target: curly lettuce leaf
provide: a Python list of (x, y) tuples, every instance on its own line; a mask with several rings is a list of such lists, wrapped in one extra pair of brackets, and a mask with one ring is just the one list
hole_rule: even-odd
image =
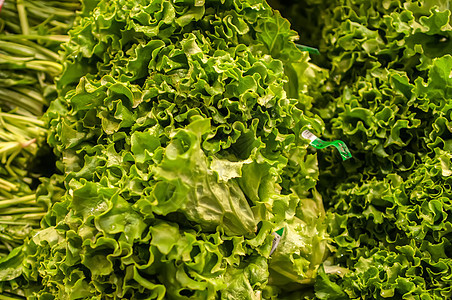
[[(311, 71), (315, 69), (295, 44), (296, 35), (283, 18), (263, 1), (166, 1), (86, 1), (63, 52), (63, 72), (57, 84), (60, 91), (59, 98), (52, 102), (45, 117), (49, 130), (48, 141), (56, 155), (61, 190), (43, 186), (38, 197), (50, 205), (41, 230), (24, 248), (24, 265), (20, 278), (31, 286), (40, 285), (40, 289), (28, 291), (31, 299), (82, 298), (173, 299), (232, 299), (257, 298), (269, 284), (269, 263), (274, 231), (278, 225), (292, 222), (296, 214), (305, 224), (315, 222), (314, 228), (324, 220), (321, 208), (308, 203), (318, 178), (316, 156), (308, 153), (308, 143), (299, 134), (310, 126), (322, 131), (323, 123), (316, 115), (303, 113), (310, 99), (297, 91), (296, 85), (312, 81), (288, 75), (290, 67)], [(323, 258), (315, 257), (310, 265), (294, 256), (286, 264), (298, 278), (313, 277)], [(302, 239), (308, 244), (303, 253), (319, 248), (324, 252), (323, 235), (315, 238), (300, 227), (291, 231), (291, 240)]]

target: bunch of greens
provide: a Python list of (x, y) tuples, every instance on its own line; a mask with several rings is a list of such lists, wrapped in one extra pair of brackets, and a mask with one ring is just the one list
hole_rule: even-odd
[[(289, 292), (308, 293), (318, 272), (335, 272), (335, 266), (318, 269), (328, 254), (328, 240), (322, 199), (315, 189), (318, 178), (317, 157), (307, 151), (308, 142), (300, 136), (305, 129), (321, 132), (323, 124), (319, 118), (304, 111), (313, 98), (304, 94), (308, 86), (320, 82), (312, 76), (317, 70), (294, 42), (297, 38), (289, 23), (263, 1), (215, 0), (94, 1), (85, 0), (79, 17), (70, 32), (70, 41), (64, 45), (63, 72), (57, 83), (59, 98), (51, 103), (44, 117), (49, 127), (48, 142), (57, 156), (57, 166), (62, 175), (53, 175), (38, 189), (38, 200), (48, 204), (48, 212), (41, 222), (42, 228), (0, 263), (0, 280), (13, 280), (23, 288), (29, 299), (215, 299), (261, 299), (280, 298)], [(283, 232), (279, 244), (275, 244), (275, 231)]]
[[(38, 160), (38, 140), (43, 138), (45, 131), (43, 122), (32, 116), (23, 116), (16, 113), (8, 113), (0, 112), (0, 158), (1, 162), (0, 169), (0, 277), (4, 280), (14, 279), (9, 276), (3, 277), (8, 273), (20, 273), (16, 263), (10, 263), (7, 255), (13, 255), (30, 235), (33, 229), (39, 228), (40, 220), (45, 214), (45, 206), (36, 202), (35, 188), (38, 175), (36, 171), (34, 161)], [(5, 299), (16, 299), (13, 295), (22, 294), (20, 286), (13, 280), (9, 282), (0, 282), (0, 295)], [(6, 274), (4, 269), (6, 266)]]
[(14, 255), (20, 251), (20, 245), (40, 226), (40, 222), (46, 211), (46, 203), (36, 201), (36, 188), (42, 175), (51, 174), (53, 169), (44, 143), (46, 130), (44, 121), (38, 120), (53, 97), (57, 96), (54, 80), (62, 69), (58, 52), (61, 42), (67, 40), (66, 32), (75, 16), (75, 11), (81, 4), (77, 1), (51, 2), (37, 1), (1, 1), (0, 22), (0, 191), (0, 276), (4, 282), (0, 282), (0, 299), (15, 299), (24, 293), (22, 288), (10, 274), (21, 273), (17, 263), (9, 260), (8, 255)]
[(60, 35), (67, 31), (71, 21), (75, 16), (74, 12), (80, 3), (73, 1), (67, 1), (63, 3), (50, 5), (41, 1), (8, 1), (2, 4), (0, 18), (0, 110), (0, 152), (1, 158), (0, 177), (1, 225), (0, 229), (1, 255), (5, 255), (23, 241), (33, 227), (38, 227), (44, 208), (36, 203), (34, 191), (39, 173), (49, 173), (45, 170), (37, 170), (37, 163), (38, 143), (42, 141), (45, 134), (44, 122), (37, 119), (41, 115), (50, 98), (55, 95), (54, 77), (59, 74), (62, 69), (57, 52), (61, 42), (67, 40), (67, 36)]
[(15, 109), (21, 114), (35, 116), (40, 116), (50, 100), (56, 97), (54, 79), (61, 71), (60, 57), (58, 53), (61, 43), (67, 41), (66, 33), (75, 17), (75, 10), (80, 7), (79, 1), (69, 0), (59, 2), (37, 1), (25, 1), (18, 0), (4, 2), (1, 9), (0, 22), (0, 108), (5, 111)]
[(306, 1), (282, 8), (288, 17), (298, 16), (294, 21), (302, 39), (305, 33), (310, 45), (319, 47), (321, 54), (316, 62), (329, 73), (321, 92), (314, 96), (311, 112), (320, 114), (325, 123), (325, 135), (341, 136), (352, 150), (354, 158), (344, 163), (342, 168), (337, 168), (326, 153), (319, 155), (320, 174), (318, 187), (328, 211), (329, 233), (334, 242), (334, 262), (349, 269), (347, 274), (323, 276), (317, 281), (316, 296), (323, 299), (343, 298), (396, 299), (447, 299), (452, 297), (451, 281), (452, 255), (450, 244), (452, 223), (451, 190), (451, 149), (452, 134), (451, 119), (452, 22), (449, 1)]
[[(44, 116), (49, 129), (48, 140), (56, 155), (59, 173), (43, 180), (37, 198), (49, 208), (38, 231), (1, 259), (0, 270), (1, 291), (19, 287), (29, 299), (190, 299), (279, 299), (290, 298), (351, 299), (443, 299), (452, 297), (451, 207), (452, 143), (451, 19), (448, 1), (409, 1), (307, 0), (299, 2), (271, 3), (290, 18), (305, 44), (319, 48), (321, 54), (310, 64), (288, 22), (263, 1), (256, 0), (86, 1), (66, 43), (61, 64), (63, 71), (57, 85), (59, 95)], [(331, 151), (323, 150), (315, 155), (300, 134), (306, 129), (346, 141), (353, 153), (353, 159), (341, 163)], [(23, 2), (17, 1), (18, 15)]]
[(22, 116), (16, 114), (0, 112), (0, 158), (2, 164), (0, 170), (0, 258), (9, 253), (15, 247), (21, 244), (33, 227), (39, 227), (39, 222), (44, 213), (44, 209), (35, 203), (35, 195), (32, 191), (33, 182), (33, 178), (29, 171), (30, 159), (37, 154), (37, 138), (42, 137), (45, 131), (43, 122), (35, 118)]

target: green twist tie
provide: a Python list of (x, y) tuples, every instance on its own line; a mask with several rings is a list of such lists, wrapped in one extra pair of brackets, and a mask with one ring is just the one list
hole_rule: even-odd
[(302, 137), (311, 141), (310, 145), (317, 149), (323, 149), (329, 146), (334, 146), (339, 152), (343, 160), (344, 160), (348, 159), (352, 157), (351, 153), (346, 145), (343, 141), (339, 140), (332, 141), (330, 142), (324, 141), (320, 139), (308, 130), (306, 130), (302, 132)]
[(318, 49), (311, 47), (303, 45), (297, 44), (295, 44), (298, 49), (302, 51), (306, 51), (312, 54), (314, 54), (319, 55), (320, 53)]
[(278, 246), (284, 232), (284, 227), (280, 229), (272, 233), (272, 234), (274, 237), (272, 244), (272, 249), (271, 247), (270, 255), (272, 255)]

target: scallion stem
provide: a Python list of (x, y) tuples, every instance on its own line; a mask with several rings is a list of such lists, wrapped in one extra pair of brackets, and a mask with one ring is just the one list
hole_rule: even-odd
[(1, 233), (0, 234), (0, 239), (4, 240), (2, 241), (11, 242), (15, 242), (15, 240), (11, 237), (5, 234)]
[(28, 35), (20, 34), (16, 34), (12, 35), (0, 35), (0, 39), (3, 40), (24, 40), (22, 39), (31, 40), (35, 40), (50, 41), (61, 42), (61, 43), (70, 41), (69, 40), (69, 36), (63, 35), (45, 35), (47, 36), (42, 35), (26, 34)]
[(62, 70), (63, 69), (61, 64), (51, 61), (38, 60), (34, 60), (32, 61), (26, 61), (24, 65), (28, 68), (33, 70), (42, 71), (48, 73), (52, 73), (56, 75), (58, 75)]
[(17, 186), (14, 184), (1, 178), (0, 179), (0, 189), (3, 189), (9, 192), (10, 191), (17, 190)]
[(14, 207), (12, 208), (5, 208), (0, 211), (0, 215), (8, 215), (23, 214), (43, 213), (43, 208), (39, 207), (20, 207), (18, 208)]
[(20, 24), (22, 32), (24, 35), (28, 35), (30, 32), (27, 15), (26, 10), (24, 5), (23, 0), (17, 0), (17, 9), (19, 16)]
[(21, 107), (27, 110), (33, 114), (34, 115), (41, 115), (42, 113), (42, 103), (40, 103), (33, 99), (21, 94), (8, 89), (0, 88), (0, 100), (3, 101), (8, 102), (15, 106)]
[(39, 226), (39, 221), (35, 220), (30, 220), (26, 222), (20, 222), (16, 220), (10, 220), (2, 219), (0, 216), (0, 224), (8, 225), (23, 226), (30, 226), (34, 227)]
[(0, 112), (0, 117), (3, 118), (12, 120), (17, 121), (23, 122), (29, 124), (34, 124), (39, 126), (43, 126), (46, 124), (41, 120), (40, 120), (35, 117), (30, 117), (13, 114), (8, 113)]
[(47, 213), (45, 212), (41, 212), (43, 213), (33, 213), (25, 214), (21, 217), (24, 219), (28, 219), (41, 220)]
[(15, 205), (28, 203), (34, 201), (36, 196), (33, 194), (31, 195), (29, 195), (18, 198), (5, 200), (0, 200), (0, 208), (6, 208)]

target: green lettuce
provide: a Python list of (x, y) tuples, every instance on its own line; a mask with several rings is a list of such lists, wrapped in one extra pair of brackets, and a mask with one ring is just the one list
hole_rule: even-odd
[[(264, 1), (211, 0), (207, 1), (86, 1), (70, 33), (70, 41), (63, 46), (63, 71), (57, 83), (60, 95), (50, 106), (45, 116), (49, 129), (48, 142), (55, 152), (59, 174), (54, 175), (40, 187), (37, 198), (49, 204), (48, 212), (41, 222), (41, 227), (18, 252), (12, 253), (7, 262), (23, 260), (22, 269), (12, 276), (26, 288), (28, 299), (260, 299), (264, 293), (278, 298), (287, 292), (284, 287), (293, 283), (291, 291), (311, 288), (320, 265), (328, 255), (328, 238), (322, 201), (315, 189), (318, 173), (316, 154), (308, 153), (308, 142), (301, 137), (301, 132), (307, 128), (321, 132), (324, 125), (318, 116), (303, 112), (313, 98), (304, 94), (309, 82), (316, 82), (314, 74), (317, 70), (295, 44), (298, 35), (290, 29), (290, 24)], [(275, 252), (271, 253), (275, 231), (283, 227), (285, 232)], [(298, 75), (294, 70), (303, 70), (307, 76)]]
[(318, 92), (307, 91), (313, 97), (310, 112), (319, 114), (325, 122), (325, 136), (340, 136), (352, 150), (353, 158), (338, 166), (327, 152), (319, 152), (319, 179), (317, 187), (323, 198), (328, 222), (328, 232), (333, 242), (329, 247), (333, 254), (325, 261), (315, 284), (315, 296), (321, 299), (363, 299), (446, 299), (451, 297), (450, 271), (452, 259), (450, 251), (450, 131), (451, 67), (451, 22), (449, 5), (443, 1), (307, 1), (281, 7), (283, 14), (289, 17), (302, 38), (311, 46), (318, 47), (321, 54), (314, 61), (329, 72)]

